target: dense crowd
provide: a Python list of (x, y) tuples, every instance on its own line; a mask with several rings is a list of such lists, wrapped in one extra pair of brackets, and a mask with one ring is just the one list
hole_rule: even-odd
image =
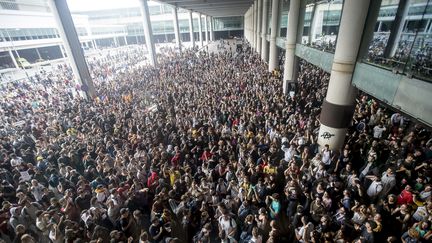
[(61, 65), (54, 73), (43, 73), (32, 83), (11, 83), (1, 88), (0, 105), (0, 227), (1, 241), (8, 242), (235, 242), (253, 243), (290, 242), (414, 242), (427, 241), (432, 235), (431, 165), (432, 143), (430, 131), (381, 106), (378, 102), (364, 95), (358, 97), (354, 118), (344, 148), (340, 150), (325, 146), (321, 150), (317, 143), (320, 108), (326, 93), (330, 74), (301, 61), (297, 85), (288, 96), (283, 95), (281, 81), (267, 72), (266, 65), (244, 43), (243, 53), (226, 52), (212, 53), (184, 50), (181, 54), (168, 50), (158, 56), (159, 64), (156, 68), (138, 65), (141, 52), (135, 50), (89, 61), (98, 96), (92, 103), (79, 97), (80, 87), (72, 83), (70, 68)]
[(420, 36), (414, 41), (410, 39), (404, 39), (399, 42), (395, 55), (391, 58), (388, 59), (384, 57), (384, 52), (389, 36), (386, 34), (382, 35), (375, 35), (371, 43), (367, 59), (372, 62), (401, 69), (406, 68), (411, 72), (418, 75), (418, 74), (424, 77), (429, 77), (432, 73), (432, 42), (423, 36)]
[[(428, 78), (432, 73), (432, 42), (424, 36), (420, 36), (414, 41), (411, 37), (406, 37), (398, 43), (397, 49), (394, 55), (390, 58), (386, 58), (384, 55), (384, 51), (388, 42), (389, 34), (385, 33), (386, 34), (375, 34), (369, 45), (369, 49), (365, 59), (366, 61), (393, 68), (395, 68), (400, 72), (407, 72), (423, 78)], [(328, 39), (319, 39), (313, 42), (305, 44), (305, 45), (327, 52), (334, 53), (336, 46), (336, 40)]]

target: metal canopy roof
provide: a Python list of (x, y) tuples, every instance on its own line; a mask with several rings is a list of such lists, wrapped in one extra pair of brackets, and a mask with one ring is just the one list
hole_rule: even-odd
[(251, 5), (253, 4), (253, 0), (157, 0), (160, 2), (168, 4), (196, 12), (215, 17), (239, 16), (243, 16)]

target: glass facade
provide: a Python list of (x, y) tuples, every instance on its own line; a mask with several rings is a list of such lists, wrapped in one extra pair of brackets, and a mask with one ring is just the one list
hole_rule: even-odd
[(3, 29), (0, 29), (0, 42), (10, 41), (31, 40), (41, 39), (58, 38), (60, 37), (58, 32), (56, 28), (22, 28), (18, 29), (7, 28)]
[(343, 5), (343, 0), (336, 0), (334, 1), (330, 1), (318, 3), (311, 4), (306, 7), (306, 11), (304, 17), (304, 27), (303, 34), (302, 43), (314, 48), (329, 52), (334, 53), (340, 21)]
[(379, 16), (375, 28), (375, 32), (373, 38), (369, 44), (369, 49), (367, 54), (362, 61), (376, 65), (393, 71), (394, 72), (407, 74), (425, 80), (432, 80), (432, 19), (431, 15), (432, 11), (432, 2), (424, 0), (408, 6), (407, 16), (401, 18), (399, 27), (394, 25), (396, 16), (399, 7), (403, 10), (403, 6), (398, 6), (400, 1), (393, 1), (392, 5), (382, 5), (379, 12)]
[(92, 34), (94, 35), (98, 35), (115, 34), (122, 34), (126, 33), (125, 28), (122, 26), (99, 26), (97, 27), (93, 27), (92, 30)]

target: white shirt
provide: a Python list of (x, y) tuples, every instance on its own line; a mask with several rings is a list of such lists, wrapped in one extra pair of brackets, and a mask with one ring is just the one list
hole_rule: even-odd
[(382, 182), (380, 181), (373, 181), (370, 185), (367, 191), (367, 193), (369, 197), (374, 197), (378, 195), (381, 191), (383, 188)]
[(31, 187), (31, 191), (33, 195), (34, 196), (36, 201), (40, 201), (41, 200), (43, 196), (43, 192), (44, 186), (41, 185), (41, 184), (37, 184), (39, 185), (33, 186)]
[(228, 234), (234, 229), (236, 228), (236, 224), (235, 220), (230, 217), (229, 216), (229, 220), (225, 220), (224, 217), (225, 216), (220, 216), (218, 220), (219, 224), (224, 231)]
[(373, 134), (374, 138), (380, 138), (382, 137), (382, 133), (387, 129), (384, 127), (375, 126), (373, 130), (374, 132)]
[(297, 154), (296, 149), (291, 147), (287, 148), (283, 146), (282, 149), (284, 152), (284, 159), (287, 163), (288, 162), (293, 158), (293, 156)]

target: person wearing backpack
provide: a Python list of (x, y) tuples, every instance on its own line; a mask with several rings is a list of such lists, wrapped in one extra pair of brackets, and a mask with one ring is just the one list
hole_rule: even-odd
[(236, 236), (237, 228), (237, 224), (233, 218), (232, 218), (227, 210), (223, 210), (222, 214), (223, 215), (219, 217), (218, 222), (219, 228), (219, 232), (225, 231), (228, 236), (234, 237)]

